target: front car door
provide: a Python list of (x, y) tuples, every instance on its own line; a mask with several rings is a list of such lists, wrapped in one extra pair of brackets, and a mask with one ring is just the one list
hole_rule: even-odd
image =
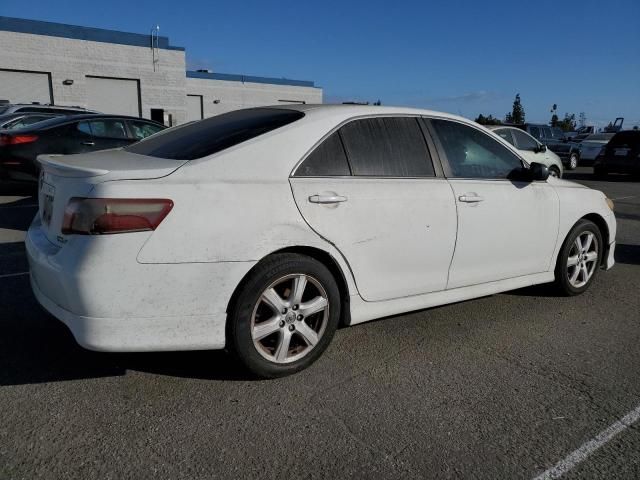
[(330, 134), (301, 162), (290, 179), (296, 203), (307, 223), (321, 236), (336, 246), (350, 265), (360, 294), (365, 301), (378, 301), (444, 290), (455, 243), (456, 223), (455, 203), (450, 186), (434, 166), (431, 153), (435, 148), (418, 117), (376, 117), (352, 120)]
[(550, 269), (558, 232), (559, 216), (559, 200), (553, 188), (545, 182), (528, 182), (509, 180), (511, 171), (522, 167), (522, 161), (515, 153), (479, 128), (457, 121), (445, 119), (432, 119), (427, 121), (440, 151), (444, 169), (455, 195), (458, 214), (458, 231), (455, 251), (450, 270), (447, 288), (456, 288), (544, 272)]

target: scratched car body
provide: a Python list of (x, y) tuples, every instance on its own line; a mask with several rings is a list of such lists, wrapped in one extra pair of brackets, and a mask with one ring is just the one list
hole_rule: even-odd
[(228, 349), (254, 374), (273, 378), (304, 369), (321, 355), (338, 327), (541, 283), (554, 282), (560, 293), (574, 295), (586, 291), (599, 269), (612, 267), (616, 228), (611, 202), (600, 192), (549, 176), (545, 166), (527, 163), (513, 146), (477, 124), (456, 116), (424, 110), (370, 106), (316, 106), (307, 105), (240, 110), (165, 131), (126, 148), (82, 155), (41, 157), (40, 210), (29, 230), (26, 242), (35, 297), (49, 311), (68, 326), (81, 346), (101, 351), (134, 351)]

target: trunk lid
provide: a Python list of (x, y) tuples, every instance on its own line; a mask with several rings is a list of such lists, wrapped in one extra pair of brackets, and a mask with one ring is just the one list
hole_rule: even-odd
[(41, 226), (47, 237), (54, 245), (63, 246), (67, 240), (61, 232), (65, 208), (71, 197), (88, 197), (96, 184), (116, 180), (139, 180), (159, 178), (170, 175), (188, 161), (171, 160), (140, 155), (117, 149), (87, 154), (67, 155), (38, 155), (38, 161), (41, 166), (38, 197)]

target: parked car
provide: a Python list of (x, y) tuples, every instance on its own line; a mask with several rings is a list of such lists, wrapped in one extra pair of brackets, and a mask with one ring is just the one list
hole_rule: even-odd
[(579, 142), (578, 143), (578, 147), (580, 154), (580, 159), (584, 164), (593, 162), (596, 158), (602, 149), (611, 139), (616, 134), (610, 133), (600, 133), (596, 134), (590, 134)]
[(15, 113), (11, 114), (0, 116), (0, 130), (5, 129), (10, 129), (23, 128), (32, 124), (45, 120), (57, 117), (62, 115), (56, 114), (50, 114), (44, 113), (40, 114), (32, 113)]
[(640, 130), (628, 130), (616, 133), (606, 145), (601, 150), (594, 163), (594, 173), (597, 177), (604, 178), (610, 173), (616, 173), (640, 175)]
[(77, 106), (62, 106), (36, 103), (24, 104), (19, 103), (15, 104), (9, 103), (0, 103), (0, 116), (2, 116), (14, 113), (51, 113), (61, 115), (68, 115), (92, 113), (100, 113), (98, 112)]
[(526, 124), (512, 125), (525, 131), (531, 135), (560, 157), (566, 169), (571, 170), (577, 168), (580, 158), (578, 149), (573, 144), (569, 142), (560, 128), (550, 126), (543, 124), (524, 123)]
[(613, 266), (616, 226), (612, 202), (600, 192), (550, 176), (545, 165), (529, 164), (512, 145), (467, 119), (437, 112), (404, 108), (343, 105), (287, 105), (234, 111), (165, 131), (123, 149), (68, 156), (41, 156), (43, 172), (39, 194), (40, 212), (30, 227), (26, 239), (33, 291), (41, 305), (66, 324), (83, 347), (104, 351), (143, 351), (229, 348), (252, 373), (266, 378), (290, 374), (308, 366), (324, 352), (339, 324), (351, 324), (555, 280), (558, 293), (575, 296), (587, 290), (600, 269)]
[(550, 175), (561, 178), (563, 173), (563, 166), (560, 157), (548, 149), (546, 145), (542, 144), (530, 135), (518, 128), (505, 126), (488, 126), (489, 129), (518, 149), (527, 162), (532, 163), (534, 162), (542, 164), (548, 167)]
[(69, 154), (90, 152), (128, 145), (164, 129), (164, 125), (149, 120), (133, 117), (99, 114), (87, 114), (59, 117), (39, 122), (21, 129), (7, 130), (0, 132), (0, 167), (4, 176), (17, 180), (37, 180), (40, 168), (36, 159), (39, 154)]

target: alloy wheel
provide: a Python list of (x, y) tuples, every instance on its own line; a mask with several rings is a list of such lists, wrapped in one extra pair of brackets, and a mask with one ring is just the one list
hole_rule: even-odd
[(283, 364), (294, 362), (309, 354), (319, 342), (325, 331), (329, 317), (329, 302), (327, 293), (319, 281), (311, 276), (303, 274), (290, 274), (277, 279), (263, 291), (254, 308), (251, 319), (251, 333), (254, 346), (261, 356), (274, 363)]
[(577, 236), (569, 252), (567, 260), (567, 272), (569, 283), (575, 288), (580, 288), (587, 284), (593, 275), (597, 267), (598, 255), (598, 240), (592, 232), (588, 231), (584, 231)]
[(570, 169), (574, 169), (577, 168), (578, 164), (578, 158), (576, 154), (571, 154), (569, 161), (570, 163)]

